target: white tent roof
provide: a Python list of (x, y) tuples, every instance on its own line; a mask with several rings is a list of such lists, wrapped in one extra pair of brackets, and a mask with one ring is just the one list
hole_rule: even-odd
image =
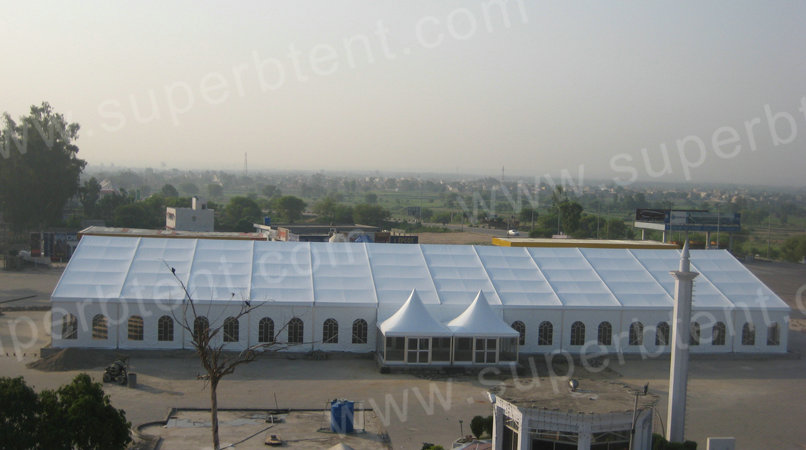
[[(384, 306), (388, 312), (398, 308), (414, 288), (425, 305), (467, 306), (480, 290), (493, 306), (557, 309), (671, 309), (675, 282), (669, 272), (678, 269), (680, 253), (674, 250), (563, 248), (534, 248), (446, 245), (281, 242), (86, 236), (80, 242), (52, 296), (53, 301), (137, 299), (148, 301), (180, 300), (183, 295), (168, 267), (173, 267), (195, 300), (219, 302), (248, 299), (294, 305)], [(725, 250), (691, 250), (692, 270), (701, 273), (694, 281), (694, 310), (739, 308), (789, 310), (785, 303)]]
[(397, 312), (381, 323), (379, 327), (382, 333), (386, 336), (451, 336), (451, 330), (431, 316), (425, 307), (417, 294), (416, 290), (412, 290), (407, 300)]
[(520, 336), (518, 332), (506, 324), (490, 306), (483, 292), (479, 291), (474, 300), (467, 308), (464, 312), (446, 324), (449, 329), (456, 335), (477, 336), (504, 336), (515, 337)]

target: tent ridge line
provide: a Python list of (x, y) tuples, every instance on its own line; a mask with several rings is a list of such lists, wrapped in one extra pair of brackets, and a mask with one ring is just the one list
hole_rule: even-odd
[(130, 275), (134, 260), (135, 260), (140, 249), (140, 246), (142, 241), (142, 237), (137, 237), (137, 240), (126, 270), (126, 274), (120, 286), (117, 297), (118, 299), (122, 298), (122, 294)]
[[(723, 298), (728, 304), (730, 309), (734, 310), (738, 309), (737, 305), (727, 296), (724, 293), (710, 278), (697, 268), (693, 261), (690, 261), (691, 270), (692, 272), (696, 271), (701, 279), (705, 280), (712, 285), (722, 299)], [(692, 307), (693, 305), (694, 289), (692, 286)]]
[(430, 265), (428, 261), (425, 257), (423, 250), (423, 244), (416, 244), (420, 252), (420, 255), (422, 259), (426, 269), (426, 273), (427, 273), (437, 299), (438, 304), (442, 305), (443, 303), (438, 290), (437, 289), (436, 284), (433, 278), (433, 274), (432, 274)]
[(625, 305), (624, 305), (604, 279), (601, 276), (582, 250), (581, 248), (576, 248), (577, 251), (582, 258), (597, 278), (604, 286), (610, 294), (613, 299), (618, 303), (623, 311)]
[(540, 266), (537, 261), (536, 257), (529, 251), (529, 247), (520, 247), (535, 267), (540, 275), (542, 276), (545, 281), (547, 286), (551, 289), (551, 291), (562, 307), (566, 308), (568, 306), (559, 295), (554, 287), (551, 282), (542, 270)]
[(378, 294), (378, 290), (377, 286), (375, 282), (375, 278), (372, 264), (370, 260), (371, 259), (370, 254), (367, 247), (368, 243), (363, 243), (363, 247), (366, 258), (367, 266), (368, 266), (370, 279), (373, 289), (372, 288), (373, 295), (375, 299), (376, 309), (379, 304)]
[(646, 266), (635, 254), (633, 250), (636, 249), (626, 249), (628, 254), (634, 259), (649, 276), (660, 288), (662, 292), (664, 292), (672, 307), (673, 307), (674, 303), (673, 297), (666, 290), (663, 286), (658, 280)]
[[(196, 261), (197, 250), (198, 250), (199, 239), (194, 239), (193, 252), (191, 256), (191, 262), (188, 268), (187, 279), (185, 280), (185, 284), (189, 293), (191, 293), (192, 288), (191, 284), (192, 276), (194, 268)], [(184, 301), (184, 298), (181, 300)]]
[(477, 250), (476, 245), (471, 245), (474, 254), (479, 264), (484, 272), (486, 276), (490, 286), (495, 294), (499, 302), (497, 306), (503, 306), (503, 301), (502, 301), (497, 288), (491, 277), (489, 272), (486, 266), (479, 255)]
[(253, 286), (253, 282), (255, 267), (255, 246), (257, 241), (252, 240), (251, 243), (250, 266), (249, 280), (248, 285), (248, 294), (247, 299), (252, 300), (253, 298), (252, 294)]

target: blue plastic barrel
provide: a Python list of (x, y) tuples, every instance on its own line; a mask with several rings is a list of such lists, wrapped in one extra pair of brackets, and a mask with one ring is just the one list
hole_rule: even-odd
[(333, 400), (331, 403), (331, 431), (340, 434), (348, 434), (354, 432), (353, 420), (354, 414), (354, 402), (343, 400)]

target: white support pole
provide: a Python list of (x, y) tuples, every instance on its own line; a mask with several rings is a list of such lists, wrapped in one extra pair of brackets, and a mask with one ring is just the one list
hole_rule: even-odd
[(667, 412), (667, 438), (673, 442), (683, 442), (685, 433), (685, 420), (689, 351), (690, 328), (693, 280), (699, 274), (690, 270), (688, 241), (686, 239), (681, 256), (680, 270), (671, 272), (675, 280), (674, 320), (673, 324), (669, 392)]

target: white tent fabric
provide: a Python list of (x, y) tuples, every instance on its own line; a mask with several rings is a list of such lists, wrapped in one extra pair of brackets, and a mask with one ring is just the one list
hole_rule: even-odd
[[(620, 249), (535, 248), (445, 245), (279, 242), (84, 236), (53, 293), (52, 301), (94, 301), (137, 300), (147, 303), (182, 299), (183, 295), (170, 271), (171, 266), (196, 300), (220, 303), (248, 299), (284, 305), (302, 305), (386, 307), (382, 310), (393, 312), (403, 303), (413, 288), (429, 307), (465, 308), (481, 290), (490, 304), (506, 308), (623, 310), (628, 309), (672, 309), (674, 281), (669, 272), (678, 268), (680, 253), (674, 250)], [(725, 250), (691, 250), (692, 269), (702, 274), (695, 279), (694, 310), (730, 310), (737, 309), (789, 311), (786, 304)]]
[(516, 337), (520, 334), (511, 327), (504, 323), (490, 306), (483, 292), (479, 291), (474, 300), (464, 312), (446, 324), (455, 336), (502, 337)]
[(412, 290), (407, 300), (400, 309), (387, 319), (378, 326), (385, 336), (451, 336), (452, 333), (450, 329), (435, 319), (427, 310), (420, 299), (416, 291)]

